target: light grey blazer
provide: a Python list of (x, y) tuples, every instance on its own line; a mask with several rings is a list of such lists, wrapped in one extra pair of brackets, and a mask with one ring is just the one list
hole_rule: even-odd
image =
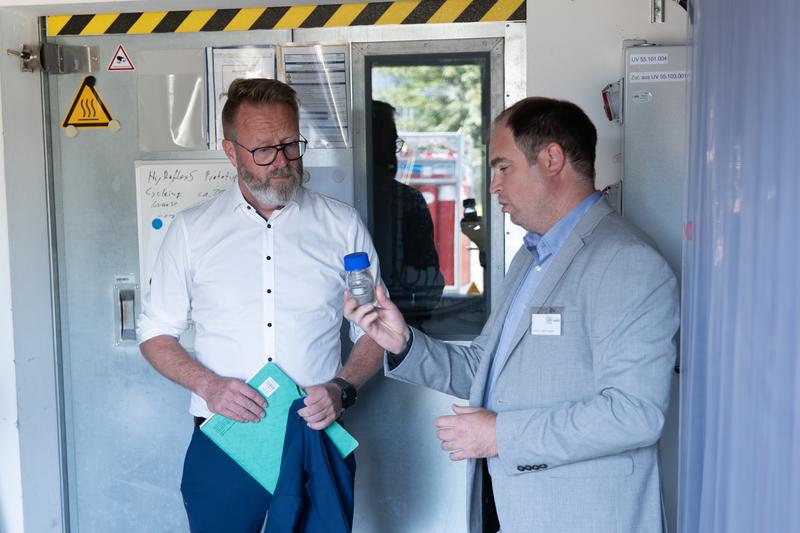
[[(615, 213), (603, 199), (588, 210), (552, 262), (528, 304), (513, 339), (508, 358), (499, 373), (489, 409), (497, 413), (496, 430), (498, 457), (493, 463), (492, 485), (502, 533), (661, 533), (663, 525), (657, 442), (663, 427), (676, 351), (675, 338), (679, 322), (677, 280), (648, 237)], [(473, 406), (481, 406), (490, 365), (513, 294), (532, 260), (524, 246), (515, 256), (502, 287), (499, 307), (492, 313), (480, 336), (468, 347), (445, 344), (415, 330), (411, 351), (393, 371), (386, 366), (386, 375), (399, 380), (422, 385), (465, 399)], [(468, 466), (468, 520), (470, 532), (481, 532), (481, 470), (470, 460)], [(545, 311), (562, 313), (561, 336), (531, 335), (531, 314)]]

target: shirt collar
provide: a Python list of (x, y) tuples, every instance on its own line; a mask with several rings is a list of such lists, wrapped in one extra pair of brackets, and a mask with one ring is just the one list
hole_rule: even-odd
[(588, 210), (598, 202), (602, 196), (601, 192), (595, 191), (576, 206), (565, 216), (560, 220), (544, 235), (534, 232), (528, 232), (523, 238), (524, 244), (533, 256), (534, 265), (540, 265), (556, 255), (563, 246), (569, 236)]
[[(242, 194), (239, 183), (239, 178), (237, 177), (227, 192), (228, 196), (227, 200), (228, 208), (232, 211), (239, 209), (244, 210), (249, 205)], [(300, 186), (296, 192), (293, 198), (287, 202), (281, 210), (282, 211), (289, 207), (296, 206), (299, 210), (304, 204), (305, 191), (303, 186)]]

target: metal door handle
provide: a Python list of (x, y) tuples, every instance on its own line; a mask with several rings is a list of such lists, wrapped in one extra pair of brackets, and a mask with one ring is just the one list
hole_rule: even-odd
[(135, 289), (121, 289), (118, 294), (119, 316), (119, 341), (136, 341), (136, 300)]

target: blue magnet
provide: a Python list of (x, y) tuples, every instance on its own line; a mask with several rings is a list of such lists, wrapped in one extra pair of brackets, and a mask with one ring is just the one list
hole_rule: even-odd
[(159, 218), (154, 218), (152, 222), (152, 227), (156, 230), (160, 230), (163, 226), (163, 221)]

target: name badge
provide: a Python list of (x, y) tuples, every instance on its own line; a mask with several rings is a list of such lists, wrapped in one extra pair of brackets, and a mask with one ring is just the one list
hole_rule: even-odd
[(531, 315), (531, 335), (550, 335), (561, 336), (561, 313), (535, 313)]

